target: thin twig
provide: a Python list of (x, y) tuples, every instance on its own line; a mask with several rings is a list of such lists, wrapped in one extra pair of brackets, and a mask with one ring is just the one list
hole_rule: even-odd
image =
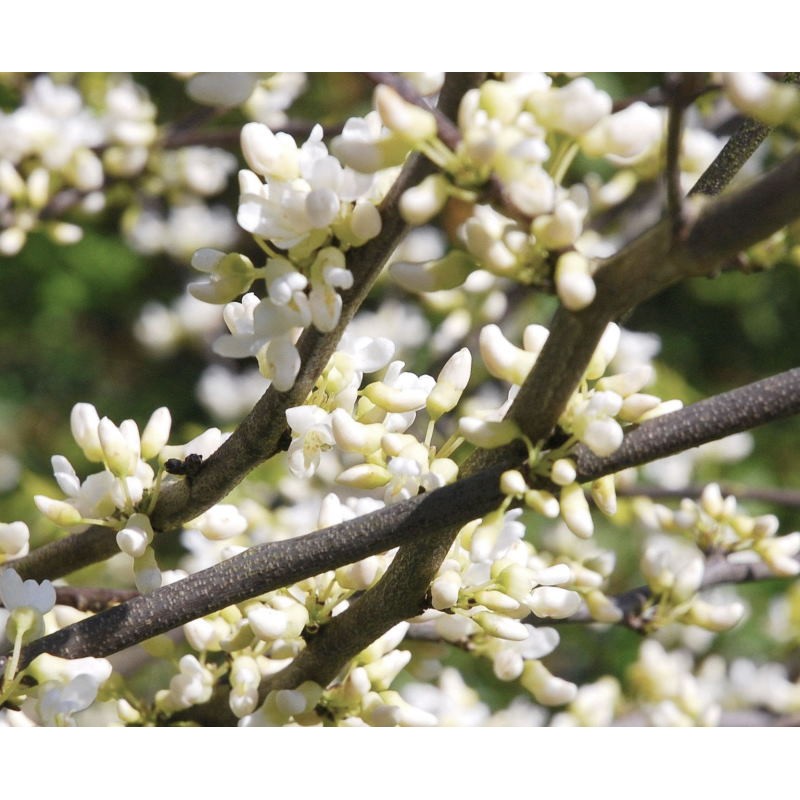
[[(765, 487), (752, 487), (742, 484), (723, 482), (719, 484), (721, 492), (725, 496), (734, 495), (738, 500), (760, 502), (790, 508), (800, 508), (800, 491), (791, 489), (784, 489)], [(655, 500), (664, 500), (688, 498), (696, 499), (703, 495), (706, 485), (689, 485), (676, 489), (650, 485), (636, 484), (629, 486), (619, 486), (616, 490), (617, 497), (645, 497)]]
[[(29, 644), (23, 654), (23, 664), (42, 652), (70, 658), (107, 655), (174, 628), (186, 622), (275, 589), (411, 541), (422, 547), (446, 531), (495, 509), (500, 501), (499, 476), (506, 468), (519, 465), (525, 456), (524, 449), (514, 459), (451, 485), (307, 536), (256, 546), (235, 557), (144, 596), (140, 596)], [(662, 457), (670, 446), (662, 432), (681, 430), (681, 417), (698, 423), (689, 425), (696, 439), (682, 442), (690, 447), (708, 440), (707, 433), (696, 420), (714, 420), (713, 429), (720, 438), (730, 432), (719, 425), (720, 414), (713, 413), (714, 397), (704, 403), (707, 412), (698, 417), (692, 406), (647, 422), (628, 435), (638, 434), (651, 449), (639, 445), (632, 450), (644, 462)], [(338, 638), (330, 634), (344, 615), (337, 616), (317, 633), (305, 652), (315, 652), (324, 664), (330, 653), (318, 651), (320, 637), (327, 636), (335, 648)], [(789, 408), (796, 408), (798, 392), (787, 391), (779, 402), (768, 403), (763, 413), (781, 419)], [(759, 384), (752, 384), (723, 396), (723, 409), (738, 407), (736, 392), (741, 393), (744, 406)], [(422, 610), (420, 598), (409, 597), (402, 618), (413, 617)], [(619, 468), (612, 455), (601, 468), (594, 464), (594, 473), (607, 474)], [(284, 671), (278, 685), (273, 678), (263, 688), (286, 688), (289, 675)], [(394, 610), (398, 600), (387, 596), (386, 601)], [(730, 424), (736, 429), (741, 420), (733, 418)], [(377, 625), (385, 624), (385, 617), (377, 616)], [(800, 380), (800, 370), (795, 370), (794, 380)], [(294, 663), (303, 666), (302, 655)], [(368, 593), (352, 607), (358, 607)], [(759, 423), (771, 421), (765, 416)]]
[[(579, 313), (558, 309), (545, 346), (509, 412), (532, 442), (546, 441), (582, 375), (608, 322), (679, 278), (710, 273), (734, 252), (759, 240), (792, 219), (800, 215), (800, 155), (795, 155), (745, 190), (721, 199), (702, 214), (685, 237), (675, 244), (669, 219), (610, 259), (595, 277), (598, 289), (594, 303)], [(308, 678), (324, 684), (332, 680), (346, 662), (393, 625), (417, 613), (430, 583), (458, 531), (458, 525), (452, 525), (408, 547), (401, 547), (383, 578), (356, 602), (320, 630), (308, 647), (284, 670), (268, 680), (261, 689), (292, 688)], [(468, 460), (461, 474), (468, 475), (488, 465), (507, 462), (513, 453), (519, 453), (519, 442), (495, 451), (480, 451)]]
[[(228, 440), (208, 459), (191, 481), (178, 481), (163, 490), (151, 515), (153, 526), (159, 532), (171, 530), (194, 518), (229, 493), (251, 469), (285, 448), (286, 409), (304, 403), (315, 382), (337, 345), (346, 326), (368, 293), (386, 261), (408, 229), (397, 210), (400, 197), (405, 189), (418, 183), (433, 167), (424, 159), (413, 155), (380, 207), (383, 227), (379, 236), (347, 254), (347, 265), (355, 277), (353, 287), (342, 294), (344, 303), (340, 321), (334, 331), (324, 334), (313, 328), (306, 329), (297, 345), (303, 365), (293, 388), (288, 392), (281, 393), (270, 387)], [(12, 564), (24, 578), (53, 579), (112, 556), (117, 550), (113, 530), (93, 525), (87, 530), (43, 546)]]

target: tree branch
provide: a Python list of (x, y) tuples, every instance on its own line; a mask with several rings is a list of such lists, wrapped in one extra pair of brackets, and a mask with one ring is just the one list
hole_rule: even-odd
[[(496, 508), (502, 498), (498, 479), (505, 469), (519, 466), (525, 456), (524, 448), (514, 458), (456, 483), (306, 536), (256, 546), (237, 556), (146, 595), (139, 596), (33, 642), (23, 652), (23, 665), (42, 652), (68, 658), (107, 655), (239, 602), (409, 542), (421, 548), (454, 527), (458, 527)], [(741, 420), (734, 415), (728, 429), (718, 423), (725, 415), (714, 411), (717, 396), (668, 415), (650, 420), (628, 434), (644, 440), (649, 446), (634, 445), (631, 452), (643, 463), (672, 451), (666, 434), (681, 429), (680, 418), (686, 418), (695, 438), (681, 439), (683, 448), (696, 446), (712, 439), (704, 425), (709, 425), (718, 438), (738, 430)], [(287, 669), (264, 684), (263, 691), (290, 686), (293, 674), (325, 682), (318, 672), (331, 663), (331, 652), (342, 658), (339, 641), (349, 646), (351, 634), (342, 640), (332, 634), (349, 610), (320, 629), (304, 652)], [(798, 410), (798, 394), (785, 385), (764, 408), (760, 425)], [(420, 613), (427, 584), (417, 597), (405, 596), (399, 601), (382, 594), (393, 613), (403, 613), (402, 620)], [(585, 466), (587, 460), (577, 457), (583, 480), (620, 470), (616, 454)], [(719, 396), (722, 410), (748, 405), (748, 399), (759, 392), (760, 381)], [(368, 644), (376, 634), (371, 629), (363, 635)], [(313, 662), (304, 661), (305, 652), (313, 654)], [(703, 406), (706, 410), (698, 416), (694, 406)], [(387, 624), (383, 613), (375, 625)], [(368, 592), (351, 608), (359, 608)], [(793, 370), (795, 382), (800, 370)]]
[[(684, 240), (675, 243), (671, 223), (668, 219), (610, 259), (595, 276), (597, 295), (591, 306), (577, 313), (560, 308), (556, 313), (548, 340), (509, 412), (533, 443), (547, 439), (581, 378), (608, 322), (682, 277), (710, 274), (735, 251), (759, 241), (800, 214), (800, 154), (796, 154), (750, 187), (712, 204), (690, 229)], [(396, 623), (418, 613), (430, 583), (460, 528), (455, 523), (432, 536), (400, 549), (383, 578), (348, 609), (330, 621), (292, 663), (265, 683), (262, 689), (291, 688), (308, 679), (324, 684), (332, 680), (348, 660)], [(468, 475), (491, 464), (513, 461), (512, 453), (519, 453), (519, 442), (494, 451), (479, 451), (466, 462), (461, 474)]]
[[(152, 524), (158, 533), (171, 530), (194, 518), (227, 495), (253, 468), (287, 447), (285, 409), (303, 404), (336, 347), (344, 330), (367, 295), (387, 260), (408, 230), (398, 211), (399, 200), (406, 189), (419, 183), (434, 167), (425, 159), (413, 154), (381, 206), (382, 229), (378, 237), (347, 253), (347, 266), (354, 275), (354, 287), (342, 293), (343, 307), (339, 323), (334, 331), (324, 334), (312, 327), (305, 330), (297, 345), (302, 361), (302, 368), (292, 390), (282, 393), (270, 387), (228, 440), (207, 460), (193, 479), (180, 481), (163, 490), (151, 515)], [(71, 535), (42, 547), (12, 564), (22, 577), (40, 580), (60, 577), (85, 566), (108, 558), (117, 552), (114, 532), (109, 528), (93, 526), (83, 532)], [(449, 76), (441, 91), (440, 104), (445, 111), (457, 108), (467, 77), (459, 73)]]

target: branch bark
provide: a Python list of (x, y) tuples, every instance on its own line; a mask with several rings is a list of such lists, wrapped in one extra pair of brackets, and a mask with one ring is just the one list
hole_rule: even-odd
[[(548, 438), (585, 370), (607, 323), (680, 278), (711, 274), (736, 251), (759, 241), (800, 215), (800, 154), (796, 154), (747, 189), (713, 203), (694, 224), (681, 242), (673, 240), (671, 220), (667, 219), (611, 259), (596, 274), (597, 294), (591, 306), (579, 312), (557, 310), (546, 345), (508, 413), (533, 443)], [(460, 527), (454, 523), (432, 536), (400, 549), (383, 578), (347, 610), (324, 627), (310, 644), (292, 663), (265, 683), (262, 690), (291, 688), (308, 679), (324, 685), (332, 680), (344, 665), (362, 649), (395, 624), (419, 612), (429, 585)], [(493, 451), (478, 451), (462, 469), (464, 475), (507, 460), (519, 447), (518, 443)]]
[[(324, 334), (313, 328), (306, 329), (297, 344), (303, 366), (290, 392), (278, 392), (270, 387), (228, 440), (205, 462), (191, 481), (180, 481), (163, 490), (151, 515), (151, 520), (157, 535), (176, 528), (197, 516), (227, 495), (255, 467), (287, 447), (285, 410), (303, 404), (336, 347), (347, 325), (363, 302), (391, 254), (409, 229), (398, 211), (399, 200), (406, 189), (418, 183), (434, 169), (428, 160), (413, 154), (381, 206), (382, 229), (379, 236), (347, 254), (347, 266), (354, 275), (354, 287), (342, 293), (343, 307), (340, 321), (334, 331)], [(40, 580), (61, 577), (83, 567), (109, 558), (118, 551), (113, 530), (100, 526), (92, 526), (86, 530), (45, 545), (12, 564), (22, 577)], [(468, 73), (454, 73), (448, 77), (441, 91), (439, 104), (443, 114), (455, 112), (462, 95), (477, 77)]]

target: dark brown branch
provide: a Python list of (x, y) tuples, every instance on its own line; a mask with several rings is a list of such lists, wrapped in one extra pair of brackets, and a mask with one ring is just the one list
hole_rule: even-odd
[[(70, 658), (107, 655), (205, 615), (250, 598), (411, 541), (423, 550), (445, 532), (495, 509), (501, 500), (498, 479), (504, 469), (520, 465), (525, 449), (512, 460), (438, 490), (303, 537), (257, 546), (238, 556), (144, 596), (140, 596), (32, 643), (24, 652), (24, 664), (43, 651)], [(649, 421), (628, 435), (643, 437), (650, 447), (635, 445), (632, 450), (643, 462), (664, 456), (666, 432), (680, 430), (679, 417), (684, 414), (696, 439), (682, 440), (685, 448), (709, 441), (708, 431), (701, 429), (704, 419), (719, 437), (737, 430), (740, 420), (734, 416), (728, 429), (718, 424), (723, 414), (712, 411), (717, 397), (702, 401), (705, 411), (698, 415), (692, 407)], [(318, 649), (321, 636), (330, 637), (328, 648), (335, 648), (339, 639), (328, 632), (335, 631), (342, 614), (321, 629), (305, 652), (313, 652), (319, 669), (328, 663), (332, 652)], [(721, 396), (721, 409), (748, 405), (750, 396), (758, 393), (759, 382)], [(784, 401), (768, 401), (762, 412), (777, 419), (787, 415), (787, 407), (796, 408), (797, 399), (788, 391), (774, 395)], [(583, 476), (588, 479), (620, 469), (613, 455), (599, 464), (591, 464), (592, 472)], [(419, 597), (406, 599), (401, 620), (420, 613), (424, 591)], [(263, 686), (264, 690), (291, 685), (292, 666)], [(707, 573), (708, 580), (721, 580), (713, 564)], [(397, 599), (383, 595), (393, 612), (398, 605)], [(305, 665), (302, 656), (295, 660), (296, 670)], [(376, 625), (385, 624), (385, 617), (379, 616)], [(372, 629), (365, 636), (376, 638)], [(737, 393), (741, 393), (742, 403), (737, 402)]]
[[(690, 191), (689, 195), (717, 195), (729, 184), (769, 134), (773, 128), (750, 118), (745, 118), (712, 163)], [(784, 75), (784, 81), (797, 83), (800, 78), (800, 73), (789, 72)]]
[[(546, 441), (583, 374), (608, 322), (682, 277), (710, 274), (740, 248), (753, 244), (800, 215), (800, 155), (794, 156), (744, 191), (722, 198), (710, 206), (681, 241), (675, 242), (668, 219), (615, 256), (596, 274), (597, 296), (588, 308), (576, 313), (561, 308), (556, 313), (546, 345), (520, 391), (509, 413), (532, 442)], [(382, 579), (347, 610), (323, 627), (312, 642), (289, 666), (266, 682), (261, 690), (291, 688), (308, 679), (324, 684), (331, 681), (348, 660), (396, 623), (418, 613), (430, 583), (459, 529), (455, 524), (409, 547), (402, 547)], [(512, 460), (512, 454), (519, 454), (519, 442), (495, 451), (480, 451), (468, 460), (461, 474), (469, 475), (486, 466)]]
[(580, 481), (587, 482), (603, 475), (671, 455), (732, 434), (753, 428), (767, 421), (776, 421), (800, 412), (800, 367), (690, 405), (680, 410), (646, 422), (627, 433), (620, 448), (609, 457), (600, 458), (583, 446), (577, 449), (575, 455)]
[[(249, 471), (285, 447), (285, 409), (304, 403), (315, 382), (337, 345), (346, 326), (366, 296), (386, 261), (408, 229), (397, 210), (399, 199), (405, 189), (418, 183), (432, 168), (428, 161), (413, 155), (380, 207), (383, 227), (379, 236), (347, 254), (347, 265), (355, 277), (353, 288), (343, 294), (343, 309), (340, 321), (333, 333), (323, 334), (311, 327), (303, 333), (298, 343), (303, 366), (293, 388), (288, 392), (281, 393), (270, 387), (228, 440), (209, 458), (191, 481), (181, 481), (168, 487), (163, 491), (151, 516), (156, 531), (168, 531), (195, 517), (229, 493)], [(42, 547), (15, 562), (14, 566), (23, 577), (40, 579), (60, 577), (89, 564), (106, 559), (118, 551), (112, 530), (94, 526), (84, 532), (72, 535)]]

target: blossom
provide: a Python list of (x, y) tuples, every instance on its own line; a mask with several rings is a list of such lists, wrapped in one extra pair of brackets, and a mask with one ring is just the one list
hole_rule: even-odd
[(56, 594), (53, 584), (47, 579), (39, 583), (33, 579), (23, 580), (13, 568), (5, 568), (0, 573), (0, 599), (10, 615), (6, 624), (6, 637), (12, 640), (18, 636), (25, 642), (42, 635), (44, 629), (43, 616), (55, 606)]

